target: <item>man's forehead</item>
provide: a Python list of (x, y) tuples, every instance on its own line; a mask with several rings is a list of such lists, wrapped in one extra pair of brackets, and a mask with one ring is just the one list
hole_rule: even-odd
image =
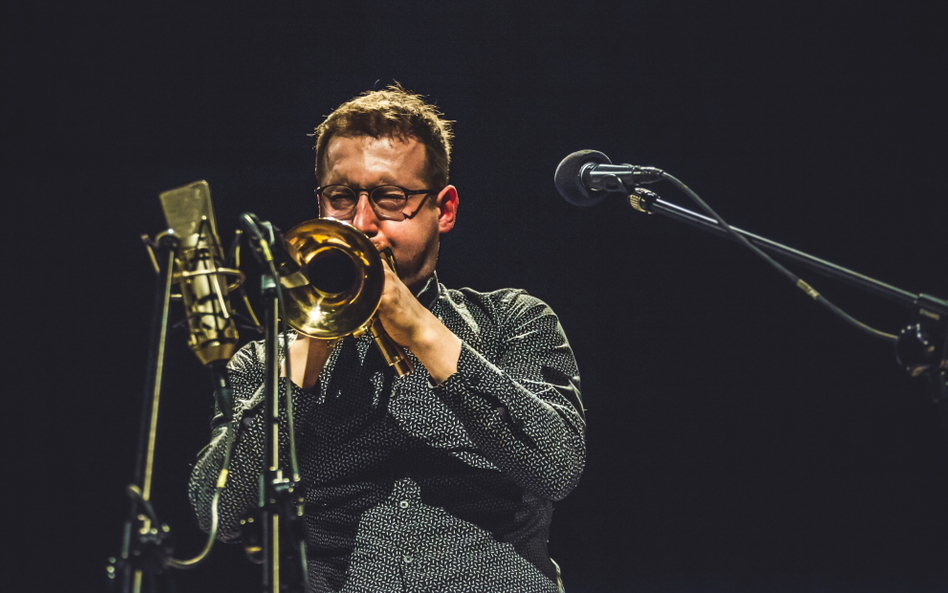
[(323, 170), (327, 173), (341, 173), (340, 169), (353, 167), (413, 175), (424, 176), (427, 155), (425, 145), (413, 137), (354, 135), (339, 135), (330, 139), (323, 155)]
[(331, 147), (339, 146), (339, 140), (352, 140), (361, 145), (368, 146), (390, 146), (397, 149), (410, 149), (418, 146), (422, 148), (424, 147), (419, 138), (415, 136), (409, 136), (396, 133), (379, 135), (350, 133), (348, 134), (335, 134), (329, 138), (326, 147), (326, 153), (330, 152)]

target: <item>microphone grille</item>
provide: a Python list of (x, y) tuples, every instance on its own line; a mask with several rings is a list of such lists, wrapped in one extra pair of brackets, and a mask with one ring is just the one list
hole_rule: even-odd
[(211, 199), (209, 186), (206, 181), (201, 180), (160, 194), (160, 199), (168, 225), (178, 237), (180, 248), (192, 248), (196, 246), (202, 225), (207, 224), (209, 228), (204, 231), (209, 232), (211, 241), (215, 243), (219, 242)]
[(601, 191), (592, 191), (583, 184), (581, 176), (581, 168), (588, 164), (611, 164), (611, 160), (604, 154), (598, 151), (588, 149), (574, 152), (563, 159), (559, 164), (554, 175), (554, 183), (561, 196), (569, 203), (577, 206), (586, 207), (596, 205), (606, 197), (607, 192)]

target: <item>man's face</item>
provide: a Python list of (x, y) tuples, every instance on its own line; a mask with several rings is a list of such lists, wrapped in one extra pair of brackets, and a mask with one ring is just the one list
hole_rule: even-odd
[(425, 175), (426, 150), (423, 144), (414, 139), (402, 140), (390, 137), (352, 136), (333, 136), (328, 143), (325, 152), (325, 174), (319, 185), (344, 184), (361, 191), (383, 185), (397, 185), (409, 190), (432, 189), (436, 195), (427, 197), (427, 202), (418, 209), (425, 195), (412, 196), (409, 200), (407, 211), (419, 210), (412, 218), (399, 221), (378, 219), (366, 195), (360, 195), (351, 223), (369, 237), (377, 249), (391, 248), (398, 264), (400, 279), (416, 294), (434, 271), (437, 260), (440, 233), (446, 232), (453, 227), (457, 204), (457, 193), (453, 187), (439, 188), (428, 187)]

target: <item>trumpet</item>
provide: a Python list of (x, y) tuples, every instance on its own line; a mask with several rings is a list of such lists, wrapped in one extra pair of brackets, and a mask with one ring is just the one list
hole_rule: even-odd
[(390, 250), (378, 251), (366, 235), (352, 225), (329, 218), (306, 221), (289, 230), (284, 236), (289, 255), (300, 267), (300, 272), (307, 280), (300, 285), (284, 289), (285, 313), (288, 325), (303, 335), (319, 339), (335, 339), (350, 335), (357, 337), (367, 334), (372, 336), (388, 365), (393, 367), (400, 377), (413, 371), (412, 363), (403, 350), (387, 334), (376, 316), (384, 286), (383, 254), (387, 259), (390, 266), (397, 273), (396, 262)]

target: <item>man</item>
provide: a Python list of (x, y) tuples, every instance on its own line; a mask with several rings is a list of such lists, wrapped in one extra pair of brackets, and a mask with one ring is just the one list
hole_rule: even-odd
[[(308, 548), (311, 591), (380, 592), (554, 593), (562, 589), (558, 568), (546, 553), (552, 502), (565, 497), (575, 485), (584, 466), (584, 422), (575, 360), (555, 315), (544, 303), (516, 289), (485, 293), (445, 289), (434, 275), (441, 235), (454, 227), (459, 200), (456, 188), (448, 184), (451, 128), (434, 107), (398, 86), (361, 95), (339, 107), (315, 130), (319, 215), (347, 221), (367, 235), (379, 250), (391, 249), (400, 275), (387, 268), (378, 316), (389, 336), (409, 353), (416, 370), (400, 378), (387, 367), (367, 336), (330, 342), (297, 335), (289, 347), (297, 446), (305, 498), (304, 518)], [(261, 407), (264, 357), (261, 343), (243, 348), (229, 364), (236, 399), (235, 416), (240, 426), (229, 479), (221, 500), (221, 540), (239, 539), (238, 518), (256, 503), (264, 429)], [(190, 498), (203, 528), (208, 528), (210, 502), (222, 460), (227, 426), (217, 414), (213, 441), (200, 455), (192, 476)]]

